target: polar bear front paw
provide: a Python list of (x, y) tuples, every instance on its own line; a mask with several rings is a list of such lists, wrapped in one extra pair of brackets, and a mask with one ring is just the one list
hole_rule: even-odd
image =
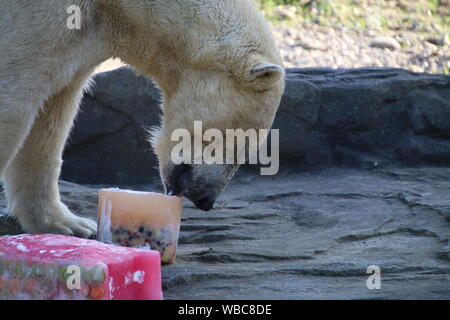
[(77, 216), (70, 212), (66, 205), (60, 202), (43, 208), (35, 207), (29, 210), (19, 210), (19, 212), (14, 212), (14, 216), (16, 216), (21, 224), (24, 231), (28, 233), (51, 234), (57, 234), (73, 236), (85, 238), (95, 238), (97, 230), (97, 224), (93, 220)]

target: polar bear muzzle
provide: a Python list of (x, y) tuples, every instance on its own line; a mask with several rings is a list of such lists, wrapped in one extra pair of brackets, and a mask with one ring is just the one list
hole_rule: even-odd
[(170, 195), (183, 196), (187, 198), (193, 202), (195, 206), (202, 210), (207, 211), (211, 210), (215, 202), (217, 196), (213, 189), (207, 185), (197, 185), (194, 179), (192, 166), (187, 164), (182, 164), (174, 166), (174, 167), (169, 175), (169, 179), (166, 188), (166, 193)]

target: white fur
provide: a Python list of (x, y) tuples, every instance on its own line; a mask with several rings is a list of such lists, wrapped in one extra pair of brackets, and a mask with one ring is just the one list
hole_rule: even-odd
[[(140, 72), (153, 77), (161, 88), (165, 97), (163, 125), (154, 138), (155, 151), (159, 157), (163, 181), (170, 164), (170, 131), (179, 127), (190, 128), (195, 120), (203, 120), (204, 128), (267, 128), (271, 126), (284, 87), (282, 63), (267, 25), (254, 7), (251, 0), (90, 0), (10, 0), (0, 2), (0, 173), (3, 174), (10, 212), (18, 218), (25, 231), (33, 233), (59, 233), (87, 237), (95, 233), (96, 226), (93, 221), (73, 215), (61, 201), (57, 184), (60, 171), (62, 152), (85, 87), (94, 68), (109, 57), (119, 57)], [(81, 30), (69, 30), (66, 26), (68, 7), (74, 4), (80, 6), (82, 14)], [(275, 65), (275, 70), (263, 76), (250, 72), (257, 66)]]

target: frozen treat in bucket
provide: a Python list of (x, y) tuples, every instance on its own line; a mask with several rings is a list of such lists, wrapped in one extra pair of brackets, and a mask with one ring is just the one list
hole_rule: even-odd
[(161, 263), (168, 264), (174, 263), (175, 259), (182, 212), (182, 199), (178, 197), (150, 192), (145, 192), (115, 189), (103, 189), (99, 190), (98, 231), (97, 239), (102, 242), (118, 244), (122, 246), (140, 248), (145, 248), (159, 251), (161, 255)]

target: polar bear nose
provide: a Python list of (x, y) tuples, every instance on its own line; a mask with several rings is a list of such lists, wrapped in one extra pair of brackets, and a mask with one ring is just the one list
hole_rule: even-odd
[(214, 197), (210, 195), (205, 195), (200, 197), (191, 199), (191, 200), (197, 208), (198, 208), (204, 211), (208, 211), (211, 210), (215, 202), (215, 197)]
[(169, 176), (168, 183), (166, 186), (166, 191), (168, 195), (183, 196), (191, 200), (196, 207), (204, 211), (208, 211), (212, 209), (216, 199), (215, 193), (205, 190), (205, 186), (201, 185), (196, 186), (195, 182), (193, 178), (193, 171), (192, 166), (185, 164), (181, 164), (173, 167), (173, 168)]

